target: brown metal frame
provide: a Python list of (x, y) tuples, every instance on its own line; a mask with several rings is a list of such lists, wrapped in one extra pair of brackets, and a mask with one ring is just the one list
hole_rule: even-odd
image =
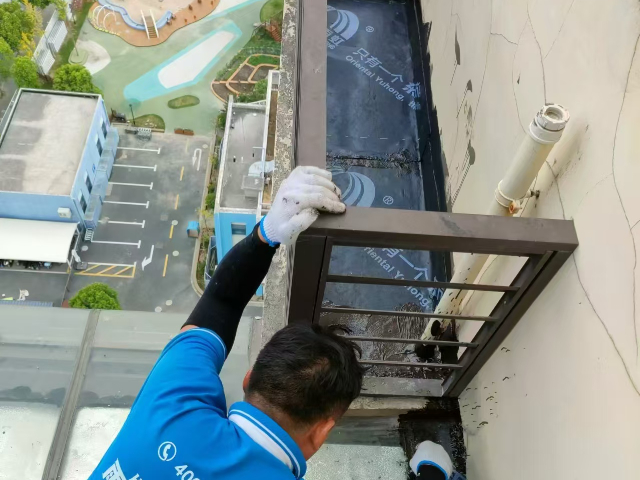
[[(299, 237), (291, 260), (288, 323), (317, 323), (322, 312), (349, 314), (389, 315), (409, 317), (447, 318), (462, 321), (482, 321), (483, 325), (472, 342), (426, 341), (418, 339), (351, 337), (354, 341), (368, 341), (416, 343), (467, 348), (456, 365), (365, 360), (363, 364), (443, 369), (451, 372), (435, 395), (458, 396), (511, 330), (578, 245), (577, 237), (572, 221), (528, 218), (514, 218), (389, 209), (350, 207), (343, 216), (320, 216), (313, 226)], [(329, 265), (333, 246), (356, 246), (504, 255), (529, 257), (526, 263), (510, 286), (499, 286), (367, 277), (329, 274)], [(298, 12), (298, 51), (296, 83), (296, 112), (294, 150), (297, 164), (326, 167), (326, 77), (327, 69), (326, 40), (326, 0), (300, 0)], [(362, 308), (344, 308), (322, 307), (326, 283), (341, 283), (462, 289), (504, 293), (502, 298), (489, 317), (373, 310)]]
[[(367, 341), (433, 345), (453, 347), (467, 347), (457, 364), (419, 363), (386, 361), (371, 359), (363, 360), (362, 364), (447, 370), (451, 372), (442, 384), (442, 396), (458, 396), (501, 343), (578, 245), (577, 237), (572, 221), (540, 219), (531, 219), (379, 209), (349, 208), (346, 214), (339, 216), (322, 215), (297, 241), (293, 267), (289, 305), (289, 323), (317, 323), (322, 313), (381, 315), (412, 318), (446, 318), (458, 321), (482, 321), (483, 325), (471, 342), (351, 336), (353, 341)], [(399, 248), (432, 251), (451, 251), (527, 257), (527, 261), (509, 286), (423, 281), (330, 274), (331, 251), (334, 246), (355, 246), (385, 248)], [(486, 292), (501, 292), (503, 296), (489, 316), (375, 310), (364, 308), (326, 307), (322, 305), (326, 283), (344, 283), (370, 285), (415, 286), (431, 288), (476, 290)], [(382, 215), (387, 223), (383, 224), (377, 213), (392, 212), (394, 216)]]

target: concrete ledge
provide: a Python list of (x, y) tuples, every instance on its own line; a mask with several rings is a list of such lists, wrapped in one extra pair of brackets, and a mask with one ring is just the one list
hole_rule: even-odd
[(345, 416), (356, 417), (396, 417), (399, 415), (405, 414), (413, 410), (419, 410), (424, 409), (429, 400), (422, 398), (400, 397), (395, 398), (383, 397), (370, 397), (360, 396), (351, 405)]

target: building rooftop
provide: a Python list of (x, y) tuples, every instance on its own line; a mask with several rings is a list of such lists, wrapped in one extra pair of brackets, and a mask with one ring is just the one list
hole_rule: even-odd
[(87, 120), (93, 118), (99, 96), (21, 90), (13, 112), (9, 110), (6, 114), (10, 116), (5, 134), (0, 140), (0, 191), (6, 191), (55, 195), (66, 195), (70, 194), (90, 128), (91, 122)]
[(223, 157), (222, 180), (220, 188), (220, 206), (226, 208), (257, 209), (258, 201), (258, 195), (262, 188), (260, 176), (249, 175), (251, 165), (261, 162), (265, 119), (265, 105), (230, 103), (228, 113), (231, 117), (228, 123), (228, 135), (224, 146), (225, 150)]

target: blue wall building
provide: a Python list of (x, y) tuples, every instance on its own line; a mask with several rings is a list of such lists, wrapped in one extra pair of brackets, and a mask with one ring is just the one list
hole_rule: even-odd
[[(234, 102), (233, 97), (229, 98), (225, 131), (220, 151), (220, 166), (214, 216), (217, 257), (219, 262), (232, 247), (250, 233), (263, 214), (263, 203), (270, 201), (270, 188), (265, 189), (273, 166), (273, 141), (269, 141), (269, 116), (269, 112), (275, 112), (278, 72), (270, 71), (266, 101), (247, 104)], [(262, 286), (256, 294), (262, 295)]]
[(110, 123), (101, 95), (40, 90), (20, 89), (15, 95), (0, 124), (0, 218), (42, 222), (43, 227), (49, 222), (63, 222), (77, 224), (79, 233), (96, 228), (104, 199), (119, 140), (118, 132)]
[(119, 138), (117, 130), (111, 126), (101, 95), (21, 89), (16, 94), (1, 124), (0, 139), (0, 218), (66, 222), (78, 223), (82, 230), (96, 228), (115, 156)]

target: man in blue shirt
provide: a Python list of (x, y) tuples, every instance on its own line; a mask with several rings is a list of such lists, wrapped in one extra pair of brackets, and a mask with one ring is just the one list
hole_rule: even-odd
[[(313, 167), (298, 167), (281, 186), (270, 211), (246, 238), (235, 246), (222, 260), (202, 297), (178, 335), (166, 346), (141, 389), (121, 430), (92, 474), (90, 480), (171, 480), (301, 479), (306, 473), (306, 462), (323, 444), (333, 427), (361, 391), (363, 370), (358, 361), (360, 350), (356, 345), (328, 328), (319, 326), (291, 325), (276, 333), (260, 353), (252, 369), (244, 378), (245, 401), (236, 403), (227, 412), (224, 392), (219, 373), (233, 344), (242, 312), (265, 276), (280, 243), (293, 244), (299, 233), (311, 225), (321, 211), (341, 214), (346, 208), (340, 199), (341, 191), (332, 183), (330, 172)], [(443, 476), (433, 478), (447, 478), (451, 473), (429, 462), (426, 467)]]

